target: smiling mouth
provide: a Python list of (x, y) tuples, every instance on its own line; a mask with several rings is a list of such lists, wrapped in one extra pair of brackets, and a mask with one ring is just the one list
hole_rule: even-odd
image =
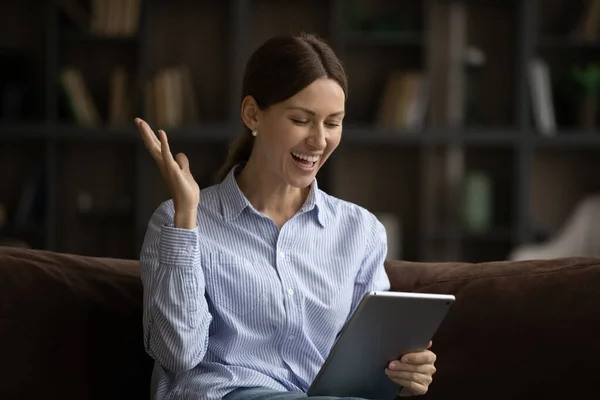
[(320, 160), (321, 156), (321, 155), (312, 156), (310, 155), (306, 155), (296, 152), (292, 151), (290, 153), (295, 162), (301, 166), (305, 168), (311, 168)]

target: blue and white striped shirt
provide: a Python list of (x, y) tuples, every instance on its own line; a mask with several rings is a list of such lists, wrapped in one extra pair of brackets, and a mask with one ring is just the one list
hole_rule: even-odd
[(330, 196), (318, 189), (315, 179), (305, 203), (299, 212), (279, 229), (271, 219), (256, 211), (240, 191), (234, 176), (235, 167), (222, 182), (201, 191), (197, 227), (191, 230), (174, 228), (174, 208), (171, 200), (162, 203), (151, 217), (140, 257), (144, 299), (143, 331), (146, 351), (156, 361), (152, 381), (153, 399), (219, 399), (238, 387), (261, 387), (284, 391), (305, 392), (322, 365), (343, 326), (365, 293), (372, 290), (389, 290), (390, 283), (384, 269), (387, 246), (385, 229), (372, 213), (354, 204)]

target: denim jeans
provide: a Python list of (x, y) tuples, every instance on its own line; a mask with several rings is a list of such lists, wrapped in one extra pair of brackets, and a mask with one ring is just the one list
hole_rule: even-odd
[(253, 388), (242, 388), (234, 391), (225, 396), (223, 400), (300, 400), (304, 399), (313, 400), (366, 400), (353, 397), (334, 397), (320, 396), (308, 397), (305, 393), (276, 391), (271, 389)]

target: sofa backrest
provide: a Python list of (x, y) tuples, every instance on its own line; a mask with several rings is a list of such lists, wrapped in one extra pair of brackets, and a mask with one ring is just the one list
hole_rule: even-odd
[[(454, 294), (457, 300), (434, 339), (433, 351), (438, 355), (437, 372), (429, 394), (422, 399), (588, 399), (596, 395), (595, 380), (599, 370), (600, 342), (596, 339), (600, 332), (600, 259), (573, 259), (546, 261), (506, 262), (475, 264), (390, 261), (385, 264), (394, 290)], [(0, 399), (147, 399), (153, 362), (144, 352), (142, 337), (142, 290), (138, 261), (86, 257), (35, 250), (0, 247), (0, 394)]]
[(476, 264), (458, 263), (420, 263), (400, 261), (389, 261), (386, 266), (392, 285), (392, 290), (454, 294), (457, 300), (434, 338), (432, 350), (439, 355), (435, 380), (426, 399), (512, 399), (585, 399), (598, 397), (596, 381), (600, 368), (600, 339), (600, 260), (588, 258), (563, 259), (513, 262), (507, 261)]
[(145, 353), (142, 340), (142, 289), (139, 276), (139, 263), (132, 261), (85, 257), (35, 250), (0, 247), (0, 377), (0, 399), (148, 399), (152, 361)]

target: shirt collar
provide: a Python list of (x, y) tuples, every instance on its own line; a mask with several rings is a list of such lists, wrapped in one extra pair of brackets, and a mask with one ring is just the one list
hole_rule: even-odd
[[(252, 207), (251, 205), (239, 187), (236, 180), (236, 174), (240, 165), (235, 165), (229, 172), (223, 181), (219, 184), (220, 188), (221, 208), (224, 219), (230, 221), (238, 217), (246, 207)], [(308, 196), (300, 212), (315, 212), (319, 223), (324, 228), (329, 220), (329, 215), (325, 206), (323, 197), (324, 195), (318, 188), (317, 180), (314, 179)]]

